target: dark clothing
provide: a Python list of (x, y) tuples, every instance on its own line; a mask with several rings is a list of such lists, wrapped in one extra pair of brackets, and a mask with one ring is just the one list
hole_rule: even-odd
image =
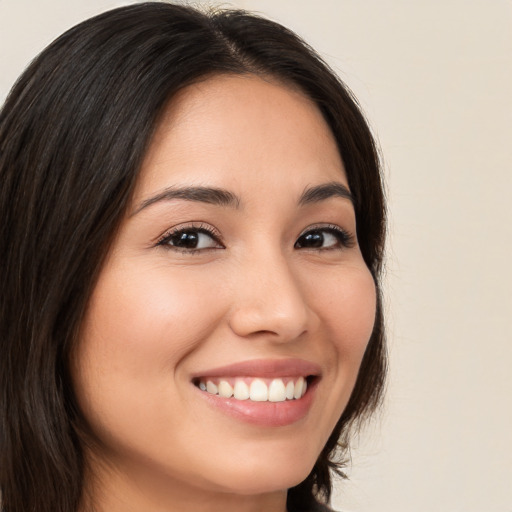
[[(308, 512), (337, 512), (332, 509), (326, 506), (319, 503), (318, 503), (314, 505), (314, 507), (309, 509)], [(288, 512), (296, 512), (295, 509), (290, 508), (289, 507)]]

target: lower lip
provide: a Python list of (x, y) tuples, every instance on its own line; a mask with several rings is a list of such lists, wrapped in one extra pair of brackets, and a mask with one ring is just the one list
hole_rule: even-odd
[(290, 425), (299, 421), (305, 417), (310, 409), (313, 401), (317, 382), (314, 382), (307, 390), (305, 394), (302, 398), (293, 400), (286, 400), (282, 402), (258, 402), (247, 400), (239, 400), (232, 398), (225, 398), (195, 388), (207, 402), (211, 406), (230, 416), (242, 421), (256, 425), (270, 427), (280, 427)]

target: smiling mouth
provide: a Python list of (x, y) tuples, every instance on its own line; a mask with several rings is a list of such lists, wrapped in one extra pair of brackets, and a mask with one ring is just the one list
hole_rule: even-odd
[(314, 402), (318, 385), (322, 378), (322, 369), (317, 363), (297, 358), (285, 359), (261, 359), (242, 361), (220, 367), (201, 370), (192, 376), (191, 383), (208, 406), (239, 421), (265, 428), (285, 427), (295, 424), (306, 418)]
[(223, 398), (233, 398), (240, 401), (259, 402), (282, 402), (301, 399), (305, 395), (309, 385), (311, 385), (316, 376), (300, 376), (296, 377), (270, 378), (248, 377), (204, 378), (201, 377), (194, 380), (194, 385), (204, 392), (212, 395), (216, 395)]

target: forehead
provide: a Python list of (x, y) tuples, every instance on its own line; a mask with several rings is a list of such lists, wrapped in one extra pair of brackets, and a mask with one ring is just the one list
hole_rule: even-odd
[(317, 106), (301, 92), (274, 80), (250, 75), (222, 75), (209, 78), (184, 88), (171, 101), (164, 112), (157, 128), (142, 166), (136, 196), (167, 187), (176, 182), (182, 183), (218, 186), (251, 190), (263, 184), (302, 192), (305, 186), (331, 181), (347, 182), (343, 166), (334, 136)]

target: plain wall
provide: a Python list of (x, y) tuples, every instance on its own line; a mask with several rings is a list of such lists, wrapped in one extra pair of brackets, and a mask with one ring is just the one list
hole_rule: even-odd
[[(512, 371), (511, 300), (512, 209), (509, 198), (512, 188), (512, 2), (508, 0), (315, 0), (241, 0), (223, 4), (259, 11), (299, 32), (320, 52), (355, 92), (380, 140), (385, 163), (390, 215), (390, 229), (386, 282), (386, 296), (391, 366), (387, 402), (382, 416), (360, 438), (354, 451), (350, 482), (339, 483), (333, 505), (346, 512), (512, 512)], [(133, 2), (105, 0), (0, 0), (0, 101), (31, 58), (61, 32), (77, 22), (106, 9)]]

